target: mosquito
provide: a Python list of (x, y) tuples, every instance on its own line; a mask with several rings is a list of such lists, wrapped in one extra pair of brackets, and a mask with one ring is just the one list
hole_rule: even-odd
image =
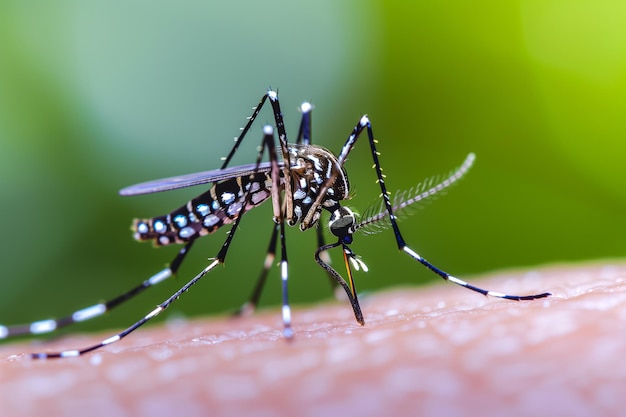
[[(175, 275), (197, 238), (216, 232), (224, 225), (232, 225), (221, 249), (205, 268), (159, 305), (125, 330), (88, 347), (49, 353), (32, 353), (32, 359), (62, 358), (79, 356), (121, 340), (158, 315), (218, 265), (223, 264), (244, 214), (267, 200), (272, 202), (273, 224), (264, 264), (251, 296), (238, 313), (250, 312), (256, 307), (268, 274), (275, 261), (277, 245), (280, 241), (280, 265), (283, 333), (285, 338), (293, 337), (290, 305), (288, 299), (288, 263), (285, 227), (298, 225), (302, 232), (316, 227), (318, 247), (314, 254), (315, 261), (346, 294), (357, 322), (361, 325), (365, 324), (352, 274), (352, 268), (367, 270), (367, 266), (352, 250), (350, 246), (357, 231), (373, 233), (383, 229), (391, 229), (400, 250), (445, 280), (487, 296), (519, 301), (539, 299), (552, 295), (548, 292), (522, 296), (505, 294), (476, 287), (438, 268), (407, 245), (399, 228), (397, 215), (413, 205), (446, 189), (463, 177), (472, 166), (476, 156), (470, 153), (460, 167), (438, 181), (427, 181), (391, 199), (387, 188), (371, 123), (367, 116), (362, 116), (352, 130), (338, 155), (311, 143), (311, 115), (313, 106), (306, 101), (300, 106), (301, 120), (296, 143), (288, 142), (277, 92), (269, 89), (261, 98), (219, 169), (141, 183), (120, 190), (122, 196), (147, 194), (211, 183), (209, 190), (166, 215), (144, 219), (135, 219), (132, 228), (137, 241), (151, 241), (157, 246), (183, 244), (169, 265), (130, 290), (106, 302), (96, 304), (59, 319), (49, 319), (16, 326), (0, 326), (0, 339), (23, 334), (37, 335), (52, 332), (62, 327), (98, 317), (152, 287)], [(350, 186), (344, 164), (360, 136), (366, 130), (381, 200), (360, 216), (340, 203), (350, 198)], [(263, 126), (263, 138), (255, 163), (229, 167), (230, 161), (242, 143), (262, 108), (269, 101), (272, 109), (275, 126)], [(346, 270), (347, 280), (331, 266), (326, 252), (340, 247)], [(323, 211), (329, 213), (328, 227), (334, 241), (327, 244), (319, 223)], [(274, 143), (276, 130), (279, 144)], [(262, 160), (267, 151), (268, 161)]]

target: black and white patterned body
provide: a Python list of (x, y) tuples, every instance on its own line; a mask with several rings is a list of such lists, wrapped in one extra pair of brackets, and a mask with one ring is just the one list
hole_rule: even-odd
[[(337, 157), (322, 147), (311, 145), (311, 104), (304, 102), (301, 107), (302, 119), (296, 143), (289, 143), (276, 91), (268, 91), (256, 106), (230, 152), (219, 169), (141, 183), (122, 189), (119, 194), (127, 196), (152, 193), (204, 184), (212, 184), (210, 189), (167, 215), (137, 220), (133, 223), (134, 237), (141, 241), (152, 241), (158, 246), (178, 243), (183, 245), (170, 264), (128, 291), (108, 301), (89, 306), (60, 319), (48, 319), (17, 326), (0, 326), (0, 339), (18, 335), (48, 333), (70, 324), (98, 317), (146, 290), (175, 275), (195, 241), (200, 237), (212, 233), (228, 223), (232, 225), (220, 250), (207, 266), (165, 300), (128, 328), (89, 347), (49, 353), (35, 353), (30, 356), (37, 359), (79, 356), (121, 340), (158, 315), (218, 265), (223, 263), (245, 212), (271, 199), (274, 222), (263, 268), (251, 297), (239, 312), (253, 310), (258, 301), (269, 271), (273, 267), (278, 242), (280, 242), (280, 276), (281, 280), (283, 333), (286, 338), (292, 338), (291, 313), (288, 297), (288, 268), (285, 224), (306, 230), (318, 224), (322, 210), (330, 212), (328, 226), (337, 241), (325, 245), (321, 228), (317, 227), (318, 247), (314, 254), (315, 262), (325, 270), (333, 283), (345, 291), (357, 321), (361, 326), (365, 323), (350, 268), (367, 270), (366, 266), (350, 248), (354, 234), (378, 224), (378, 230), (392, 229), (398, 249), (445, 280), (484, 295), (513, 300), (531, 300), (550, 296), (548, 292), (523, 296), (505, 294), (476, 287), (436, 267), (408, 246), (401, 233), (395, 213), (445, 189), (463, 177), (473, 163), (474, 155), (470, 154), (459, 168), (437, 183), (428, 182), (425, 187), (418, 186), (400, 195), (400, 200), (391, 200), (387, 189), (371, 124), (367, 116), (362, 116), (352, 130)], [(362, 132), (367, 135), (382, 203), (362, 219), (340, 202), (349, 198), (350, 187), (344, 164)], [(255, 164), (230, 167), (229, 163), (266, 101), (272, 108), (279, 144), (275, 146), (274, 127), (265, 125), (263, 141)], [(340, 247), (346, 268), (347, 281), (330, 264), (326, 252)], [(266, 150), (270, 161), (261, 161)]]
[(251, 194), (245, 210), (248, 210), (270, 198), (271, 181), (268, 173), (258, 173), (251, 176), (242, 176), (218, 182), (206, 192), (191, 200), (186, 204), (164, 216), (155, 217), (148, 219), (135, 219), (132, 227), (135, 239), (142, 241), (154, 240), (155, 245), (160, 246), (176, 243), (182, 244), (214, 232), (224, 225), (232, 223), (238, 216), (246, 199), (246, 192)]
[[(215, 183), (208, 191), (191, 200), (186, 204), (164, 216), (160, 216), (147, 219), (135, 219), (132, 227), (135, 239), (142, 241), (152, 240), (157, 246), (175, 244), (183, 244), (202, 236), (213, 233), (223, 226), (231, 223), (237, 219), (245, 203), (247, 211), (259, 205), (271, 197), (272, 180), (268, 168), (267, 172), (258, 172), (247, 175), (242, 175)], [(300, 229), (305, 230), (315, 225), (319, 220), (322, 208), (328, 209), (337, 205), (339, 200), (346, 200), (349, 196), (349, 184), (346, 172), (338, 162), (336, 156), (322, 147), (299, 144), (289, 144), (290, 171), (292, 188), (294, 224), (300, 223)], [(284, 192), (285, 181), (281, 169), (279, 185)]]

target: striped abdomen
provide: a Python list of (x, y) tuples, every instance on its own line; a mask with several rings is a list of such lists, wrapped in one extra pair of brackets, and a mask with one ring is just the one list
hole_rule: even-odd
[(268, 173), (255, 173), (251, 179), (248, 175), (234, 178), (219, 182), (206, 192), (193, 199), (183, 206), (165, 216), (143, 219), (135, 219), (132, 227), (135, 239), (140, 241), (153, 240), (156, 245), (160, 246), (175, 243), (184, 243), (194, 239), (214, 232), (225, 224), (231, 223), (238, 217), (247, 195), (246, 191), (250, 194), (246, 211), (260, 204), (270, 197), (271, 180)]

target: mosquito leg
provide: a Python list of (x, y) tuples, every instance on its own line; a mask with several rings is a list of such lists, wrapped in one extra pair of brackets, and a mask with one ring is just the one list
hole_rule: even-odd
[[(273, 196), (272, 200), (274, 205), (275, 221), (280, 222), (285, 218), (291, 227), (297, 222), (294, 218), (293, 189), (293, 179), (291, 173), (291, 169), (289, 149), (285, 127), (277, 93), (270, 91), (268, 95), (272, 107), (277, 128), (281, 154), (283, 162), (283, 175), (284, 187), (282, 187), (284, 194), (283, 201), (285, 205), (284, 211), (280, 206), (281, 200), (277, 196)], [(278, 186), (273, 189), (278, 193)], [(270, 161), (273, 161), (271, 152), (270, 154)], [(279, 177), (275, 177), (277, 181)], [(276, 215), (280, 211), (280, 215)]]
[[(277, 93), (273, 91), (268, 91), (267, 96), (272, 106), (284, 165), (283, 170), (283, 175), (284, 187), (280, 185), (281, 178), (279, 172), (280, 170), (273, 137), (273, 129), (270, 125), (264, 127), (265, 138), (264, 143), (268, 150), (270, 162), (272, 166), (271, 174), (272, 184), (272, 199), (275, 222), (279, 225), (280, 229), (281, 253), (281, 260), (280, 267), (281, 271), (282, 293), (282, 317), (284, 326), (283, 333), (286, 338), (290, 338), (294, 335), (291, 326), (291, 312), (288, 300), (288, 266), (285, 237), (284, 226), (285, 219), (292, 224), (294, 214), (293, 207), (292, 182), (292, 177), (290, 169), (290, 161), (287, 136)], [(284, 190), (284, 198), (285, 208), (283, 209), (281, 202), (280, 193), (280, 189)], [(260, 163), (260, 157), (257, 162)]]
[(224, 159), (221, 169), (226, 168), (242, 142), (245, 136), (251, 127), (261, 110), (267, 99), (270, 98), (272, 105), (275, 120), (280, 140), (287, 144), (287, 137), (283, 118), (278, 99), (278, 94), (274, 91), (270, 90), (262, 96), (257, 106), (253, 107), (253, 114), (247, 118), (247, 122), (243, 128), (241, 128), (241, 132), (239, 136), (235, 138), (235, 144), (229, 153)]
[[(296, 143), (301, 143), (305, 145), (310, 145), (312, 142), (312, 113), (313, 105), (308, 102), (301, 103), (300, 110), (302, 116)], [(317, 247), (325, 246), (325, 241), (322, 227), (316, 227)], [(337, 289), (339, 285), (333, 276), (329, 272), (328, 274), (329, 282), (333, 291)], [(331, 260), (327, 250), (320, 253), (320, 258), (325, 264), (329, 264)]]
[[(88, 320), (99, 316), (110, 310), (120, 304), (134, 297), (148, 288), (166, 279), (175, 274), (192, 245), (193, 239), (182, 248), (169, 266), (146, 280), (136, 287), (121, 295), (107, 302), (98, 304), (76, 311), (72, 315), (56, 320), (52, 319), (39, 321), (24, 325), (11, 326), (9, 327), (0, 325), (0, 339), (18, 335), (31, 334), (42, 334), (51, 332), (76, 322)], [(242, 141), (261, 109), (269, 94), (268, 92), (262, 98), (258, 106), (255, 107), (252, 115), (248, 118), (248, 122), (237, 139), (235, 144), (228, 156), (223, 163), (222, 169), (226, 167)], [(262, 156), (261, 152), (257, 166)]]
[[(336, 243), (330, 244), (318, 248), (315, 253), (315, 260), (344, 290), (349, 299), (357, 322), (361, 325), (365, 324), (363, 316), (358, 299), (356, 294), (356, 290), (347, 283), (339, 273), (321, 258), (321, 254), (328, 250), (341, 245), (341, 241)], [(350, 275), (351, 275), (349, 263), (345, 262), (348, 269)]]
[[(79, 356), (118, 341), (125, 337), (143, 325), (150, 320), (158, 315), (205, 275), (218, 265), (224, 261), (218, 257), (213, 260), (210, 264), (191, 280), (166, 300), (134, 324), (123, 331), (96, 344), (83, 349), (69, 350), (52, 353), (34, 353), (30, 356), (35, 359), (61, 358)], [(227, 238), (227, 243), (231, 240)]]
[(278, 103), (278, 98), (270, 95), (270, 99), (273, 107), (279, 135), (285, 168), (283, 168), (283, 175), (285, 195), (285, 209), (282, 207), (279, 190), (280, 190), (280, 176), (277, 156), (274, 143), (273, 130), (270, 126), (264, 126), (265, 138), (265, 144), (268, 148), (269, 158), (272, 168), (271, 174), (272, 184), (272, 199), (274, 210), (274, 219), (280, 229), (281, 255), (281, 260), (280, 264), (282, 288), (282, 317), (284, 326), (283, 330), (283, 334), (286, 338), (290, 338), (294, 335), (291, 326), (291, 312), (288, 300), (288, 265), (284, 227), (285, 223), (285, 218), (289, 219), (293, 214), (293, 201), (291, 193), (286, 191), (290, 186), (286, 178), (291, 176), (286, 136), (282, 122), (282, 117)]
[[(436, 267), (410, 248), (405, 242), (400, 232), (387, 189), (379, 160), (379, 154), (376, 149), (376, 143), (370, 121), (365, 115), (354, 130), (360, 132), (363, 128), (367, 128), (368, 135), (372, 156), (377, 177), (377, 181), (381, 189), (381, 193), (386, 209), (389, 214), (389, 219), (394, 232), (395, 238), (399, 249), (403, 251), (448, 282), (449, 281), (473, 291), (489, 296), (519, 301), (522, 300), (530, 300), (548, 297), (552, 294), (547, 292), (543, 293), (523, 296), (512, 295), (486, 290), (472, 285), (460, 279), (455, 277)], [(343, 161), (352, 147), (358, 136), (353, 134), (349, 139), (340, 156), (340, 161)], [(345, 149), (348, 144), (351, 145), (349, 149)], [(354, 140), (349, 140), (354, 136)]]
[[(101, 303), (76, 311), (72, 315), (55, 320), (53, 319), (39, 321), (24, 325), (10, 326), (4, 326), (0, 325), (0, 339), (15, 336), (29, 334), (39, 334), (48, 333), (76, 322), (88, 320), (99, 316), (109, 311), (118, 305), (134, 297), (150, 287), (176, 274), (177, 271), (184, 258), (191, 247), (193, 240), (191, 240), (181, 249), (169, 266), (146, 280), (136, 287), (121, 295), (107, 302)], [(251, 115), (241, 133), (236, 139), (236, 143), (225, 160), (221, 168), (225, 168), (243, 140), (257, 116), (270, 93), (268, 92), (263, 96)]]
[(239, 136), (235, 138), (235, 144), (229, 153), (227, 157), (224, 158), (224, 161), (220, 169), (226, 168), (230, 162), (230, 161), (238, 149), (244, 138), (247, 133), (261, 110), (264, 104), (268, 97), (268, 93), (265, 93), (257, 106), (253, 107), (253, 111), (252, 115), (247, 118), (247, 122), (245, 126), (241, 128), (241, 132)]
[[(322, 227), (318, 226), (316, 227), (317, 241), (317, 246), (318, 248), (326, 246)], [(325, 269), (328, 277), (331, 288), (334, 293), (338, 289), (339, 285), (337, 281), (334, 276)], [(331, 260), (330, 256), (327, 250), (325, 250), (320, 252), (319, 256), (321, 261), (325, 264), (330, 264)], [(341, 295), (336, 293), (335, 293), (336, 296)]]
[(0, 326), (0, 339), (27, 334), (34, 335), (49, 333), (77, 322), (86, 321), (100, 316), (128, 300), (133, 298), (153, 286), (176, 274), (180, 266), (192, 245), (194, 241), (192, 240), (179, 250), (179, 252), (169, 266), (160, 271), (130, 290), (108, 301), (90, 306), (77, 311), (68, 316), (58, 319), (52, 319), (37, 321), (26, 325), (8, 326)]
[(245, 204), (241, 210), (240, 214), (235, 221), (231, 229), (225, 242), (217, 255), (208, 266), (167, 299), (134, 324), (123, 331), (96, 344), (82, 349), (70, 350), (52, 353), (35, 353), (30, 355), (34, 359), (38, 359), (61, 358), (79, 356), (118, 341), (122, 339), (158, 315), (167, 308), (184, 293), (188, 290), (203, 277), (218, 265), (224, 263), (226, 255), (236, 231), (241, 218), (245, 209)]
[(154, 275), (144, 282), (139, 286), (125, 294), (114, 299), (106, 303), (107, 311), (116, 306), (124, 302), (148, 288), (155, 285), (172, 276), (176, 275), (179, 268), (195, 241), (195, 239), (190, 241), (182, 247), (170, 265)]
[(296, 141), (296, 143), (301, 144), (310, 145), (312, 138), (312, 120), (311, 116), (313, 107), (309, 102), (303, 102), (300, 107), (300, 111), (302, 115), (299, 131)]
[[(238, 310), (233, 314), (236, 316), (252, 313), (257, 306), (270, 269), (274, 261), (276, 253), (276, 246), (279, 227), (277, 224), (273, 229), (267, 251), (264, 266), (258, 278), (255, 286), (247, 302)], [(312, 136), (311, 131), (311, 113), (313, 106), (307, 102), (303, 102), (300, 108), (302, 116), (298, 134), (296, 139), (296, 143), (310, 145)], [(318, 247), (325, 246), (322, 228), (316, 228)], [(328, 264), (331, 261), (326, 250), (319, 255)], [(329, 272), (329, 281), (333, 288), (337, 288), (338, 284)]]
[(289, 339), (289, 338), (293, 337), (294, 332), (291, 326), (291, 311), (288, 299), (288, 263), (285, 238), (285, 223), (281, 221), (280, 225), (281, 259), (280, 265), (281, 275), (282, 303), (282, 307), (283, 333), (284, 337)]
[(472, 285), (441, 270), (423, 258), (409, 247), (405, 245), (401, 249), (429, 269), (444, 279), (466, 288), (484, 295), (517, 301), (525, 301), (548, 297), (552, 294), (548, 292), (538, 294), (526, 295), (522, 296), (516, 295), (510, 295), (506, 294), (483, 289)]
[[(125, 337), (152, 319), (157, 316), (189, 289), (203, 277), (217, 266), (225, 262), (226, 256), (238, 228), (240, 222), (250, 201), (252, 193), (247, 192), (243, 203), (222, 247), (215, 258), (212, 258), (211, 263), (192, 279), (167, 299), (134, 324), (123, 331), (96, 344), (86, 348), (52, 353), (36, 353), (31, 355), (32, 358), (37, 359), (58, 358), (79, 356), (118, 341)], [(266, 126), (263, 144), (256, 160), (256, 168), (251, 175), (251, 179), (257, 171), (262, 159), (265, 147), (269, 149), (270, 155), (274, 151), (273, 146), (273, 128)], [(173, 263), (174, 267), (178, 268), (182, 260), (177, 257)], [(163, 277), (155, 280), (160, 281), (170, 276), (164, 272)], [(181, 258), (185, 256), (186, 252), (178, 252)], [(279, 180), (277, 176), (275, 182)], [(186, 247), (190, 246), (190, 241)], [(153, 278), (160, 275), (156, 274)], [(277, 169), (278, 165), (275, 163)]]

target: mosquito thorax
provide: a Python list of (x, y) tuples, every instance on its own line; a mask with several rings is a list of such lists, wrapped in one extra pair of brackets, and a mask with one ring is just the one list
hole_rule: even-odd
[(317, 224), (323, 208), (332, 212), (339, 207), (338, 201), (348, 199), (350, 187), (347, 174), (335, 155), (323, 147), (300, 144), (289, 144), (290, 171), (291, 175), (293, 208), (293, 219), (287, 223), (292, 226), (299, 222), (301, 231), (306, 230)]
[(344, 243), (348, 244), (352, 242), (352, 235), (355, 230), (356, 219), (354, 213), (348, 207), (339, 207), (336, 209), (331, 211), (331, 215), (329, 221), (329, 228), (332, 234), (336, 236)]

